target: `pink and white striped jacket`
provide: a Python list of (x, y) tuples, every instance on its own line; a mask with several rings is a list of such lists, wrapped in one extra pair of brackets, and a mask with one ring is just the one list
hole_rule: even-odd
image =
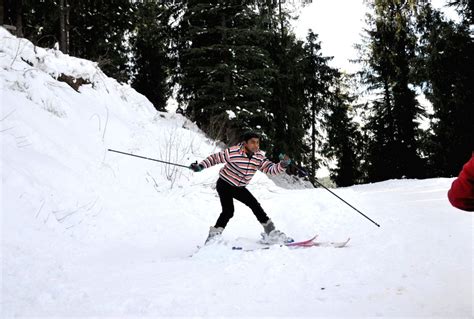
[(199, 164), (206, 168), (208, 168), (217, 164), (224, 163), (224, 167), (221, 169), (219, 174), (222, 179), (234, 186), (243, 187), (247, 185), (258, 170), (270, 175), (276, 175), (285, 171), (281, 164), (282, 163), (275, 164), (265, 157), (262, 151), (256, 151), (250, 159), (244, 151), (244, 147), (241, 143), (237, 145), (227, 148), (223, 151), (211, 155), (205, 159)]

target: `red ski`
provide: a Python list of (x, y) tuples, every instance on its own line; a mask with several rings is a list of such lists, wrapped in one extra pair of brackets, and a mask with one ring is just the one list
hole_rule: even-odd
[(315, 235), (315, 236), (308, 240), (297, 242), (293, 242), (285, 244), (285, 245), (289, 247), (302, 246), (306, 246), (311, 244), (315, 242), (314, 241), (318, 236), (318, 234)]

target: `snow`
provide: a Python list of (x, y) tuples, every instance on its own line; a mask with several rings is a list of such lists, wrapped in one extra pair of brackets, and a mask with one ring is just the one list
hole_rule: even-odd
[(231, 111), (232, 110), (227, 110), (226, 113), (228, 114), (228, 118), (231, 119), (237, 118), (236, 117), (236, 116), (235, 112)]
[[(319, 233), (320, 240), (340, 240), (351, 237), (348, 248), (314, 248), (297, 250), (281, 247), (251, 252), (234, 251), (229, 248), (240, 238), (258, 239), (262, 228), (247, 208), (237, 202), (235, 215), (223, 234), (224, 243), (198, 249), (221, 210), (214, 186), (220, 166), (196, 173), (180, 168), (109, 152), (109, 148), (186, 165), (219, 150), (218, 146), (181, 115), (156, 112), (149, 101), (129, 87), (105, 76), (94, 62), (70, 57), (54, 50), (35, 49), (28, 41), (15, 38), (0, 27), (1, 151), (2, 211), (2, 317), (31, 316), (62, 317), (198, 316), (275, 317), (373, 317), (472, 317), (473, 261), (473, 214), (451, 208), (445, 195), (453, 179), (396, 180), (333, 190), (380, 224), (379, 229), (323, 189), (283, 189), (259, 172), (248, 187), (280, 229), (300, 241)], [(77, 91), (56, 79), (61, 73), (90, 80)]]

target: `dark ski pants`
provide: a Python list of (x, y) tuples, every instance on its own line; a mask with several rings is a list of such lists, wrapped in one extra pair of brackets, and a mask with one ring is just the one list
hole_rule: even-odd
[(233, 186), (228, 183), (219, 177), (216, 185), (216, 189), (219, 195), (222, 208), (222, 212), (219, 217), (214, 227), (218, 228), (219, 227), (225, 228), (229, 220), (233, 217), (234, 213), (234, 207), (233, 200), (234, 198), (248, 206), (252, 211), (260, 223), (266, 223), (269, 219), (269, 218), (259, 203), (251, 193), (244, 187), (239, 187)]

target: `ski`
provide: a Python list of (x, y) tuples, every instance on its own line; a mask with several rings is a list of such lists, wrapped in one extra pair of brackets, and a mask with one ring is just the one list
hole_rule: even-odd
[(314, 241), (318, 236), (318, 234), (317, 234), (310, 239), (303, 241), (297, 242), (293, 242), (285, 244), (285, 246), (292, 247), (298, 246), (302, 246), (307, 245), (314, 242)]
[(346, 246), (350, 240), (350, 238), (347, 239), (347, 240), (339, 242), (316, 242), (318, 241), (308, 243), (301, 245), (298, 246), (300, 247), (327, 247), (342, 248)]
[(338, 242), (320, 242), (316, 241), (317, 235), (316, 235), (310, 239), (302, 241), (283, 244), (266, 245), (261, 247), (251, 248), (246, 248), (243, 246), (232, 246), (232, 250), (248, 251), (263, 250), (267, 250), (273, 247), (287, 247), (293, 249), (303, 248), (318, 247), (325, 247), (342, 248), (346, 246), (350, 240), (350, 238), (344, 241)]

